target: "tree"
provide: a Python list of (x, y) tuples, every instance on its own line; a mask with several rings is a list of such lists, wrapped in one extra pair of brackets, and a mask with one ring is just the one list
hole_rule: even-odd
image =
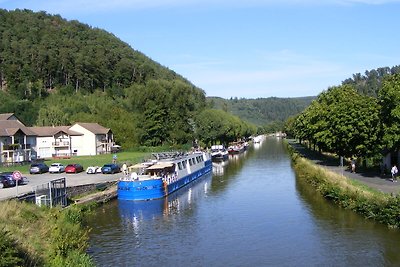
[(370, 97), (358, 94), (352, 86), (347, 85), (337, 87), (333, 87), (322, 93), (318, 97), (295, 121), (295, 133), (298, 138), (310, 140), (311, 142), (316, 144), (322, 149), (326, 151), (335, 153), (341, 156), (351, 157), (355, 156), (362, 157), (375, 156), (379, 151), (379, 136), (380, 132), (379, 113), (379, 106), (376, 100)]
[(383, 134), (382, 139), (382, 144), (385, 150), (393, 152), (398, 150), (400, 146), (400, 74), (395, 74), (384, 81), (382, 88), (379, 93), (378, 98), (379, 103), (381, 107), (381, 111), (380, 115), (382, 127)]

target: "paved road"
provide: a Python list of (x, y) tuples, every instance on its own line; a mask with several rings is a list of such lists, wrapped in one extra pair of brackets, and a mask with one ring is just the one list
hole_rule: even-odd
[(370, 187), (382, 192), (392, 194), (398, 194), (400, 191), (400, 182), (393, 182), (389, 180), (390, 175), (381, 176), (380, 173), (371, 171), (365, 172), (358, 172), (356, 169), (356, 173), (352, 173), (346, 169), (348, 167), (340, 167), (337, 159), (319, 154), (319, 153), (311, 150), (297, 143), (292, 140), (288, 140), (290, 145), (294, 148), (304, 157), (309, 159), (315, 163), (337, 173), (343, 174), (345, 176), (352, 179), (357, 180), (365, 184)]
[[(22, 195), (30, 192), (34, 192), (35, 188), (43, 184), (47, 184), (51, 180), (65, 177), (66, 181), (67, 187), (69, 187), (87, 184), (99, 183), (117, 181), (121, 177), (122, 173), (112, 174), (87, 174), (84, 172), (74, 174), (65, 174), (67, 173), (52, 174), (48, 173), (31, 175), (26, 175), (28, 182), (27, 184), (18, 186), (18, 195)], [(17, 196), (17, 187), (12, 187), (10, 188), (6, 188), (0, 189), (0, 200), (5, 200)]]

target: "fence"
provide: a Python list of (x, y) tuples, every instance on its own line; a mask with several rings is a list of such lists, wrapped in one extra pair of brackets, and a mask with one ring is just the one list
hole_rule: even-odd
[(35, 198), (36, 204), (40, 206), (44, 205), (46, 206), (53, 207), (59, 205), (63, 207), (67, 206), (67, 200), (66, 179), (61, 177), (60, 179), (56, 179), (52, 180), (46, 184), (43, 184), (39, 186), (36, 186), (35, 193)]

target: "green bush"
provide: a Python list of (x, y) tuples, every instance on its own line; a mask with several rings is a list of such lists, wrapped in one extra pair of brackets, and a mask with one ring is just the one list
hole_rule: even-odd
[(0, 229), (0, 267), (15, 266), (22, 266), (23, 262), (23, 260), (20, 256), (15, 241), (13, 241), (8, 232), (3, 229)]

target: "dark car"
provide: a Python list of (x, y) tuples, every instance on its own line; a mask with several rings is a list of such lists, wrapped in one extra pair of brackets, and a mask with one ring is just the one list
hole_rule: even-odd
[(119, 173), (120, 171), (120, 167), (116, 164), (105, 164), (101, 169), (102, 173), (105, 174), (110, 174)]
[(18, 185), (22, 185), (27, 183), (28, 181), (26, 177), (21, 177), (21, 179), (17, 180), (15, 180), (13, 176), (13, 172), (2, 172), (4, 173), (0, 173), (0, 175), (5, 176), (10, 180), (13, 180), (16, 185), (18, 180)]
[(44, 173), (49, 171), (49, 167), (44, 163), (33, 163), (35, 164), (31, 164), (30, 170), (30, 174), (37, 174)]
[(15, 186), (15, 183), (13, 179), (9, 179), (6, 175), (0, 175), (0, 188), (12, 187)]
[(70, 164), (65, 167), (65, 173), (75, 173), (82, 172), (83, 170), (83, 166), (79, 164)]

